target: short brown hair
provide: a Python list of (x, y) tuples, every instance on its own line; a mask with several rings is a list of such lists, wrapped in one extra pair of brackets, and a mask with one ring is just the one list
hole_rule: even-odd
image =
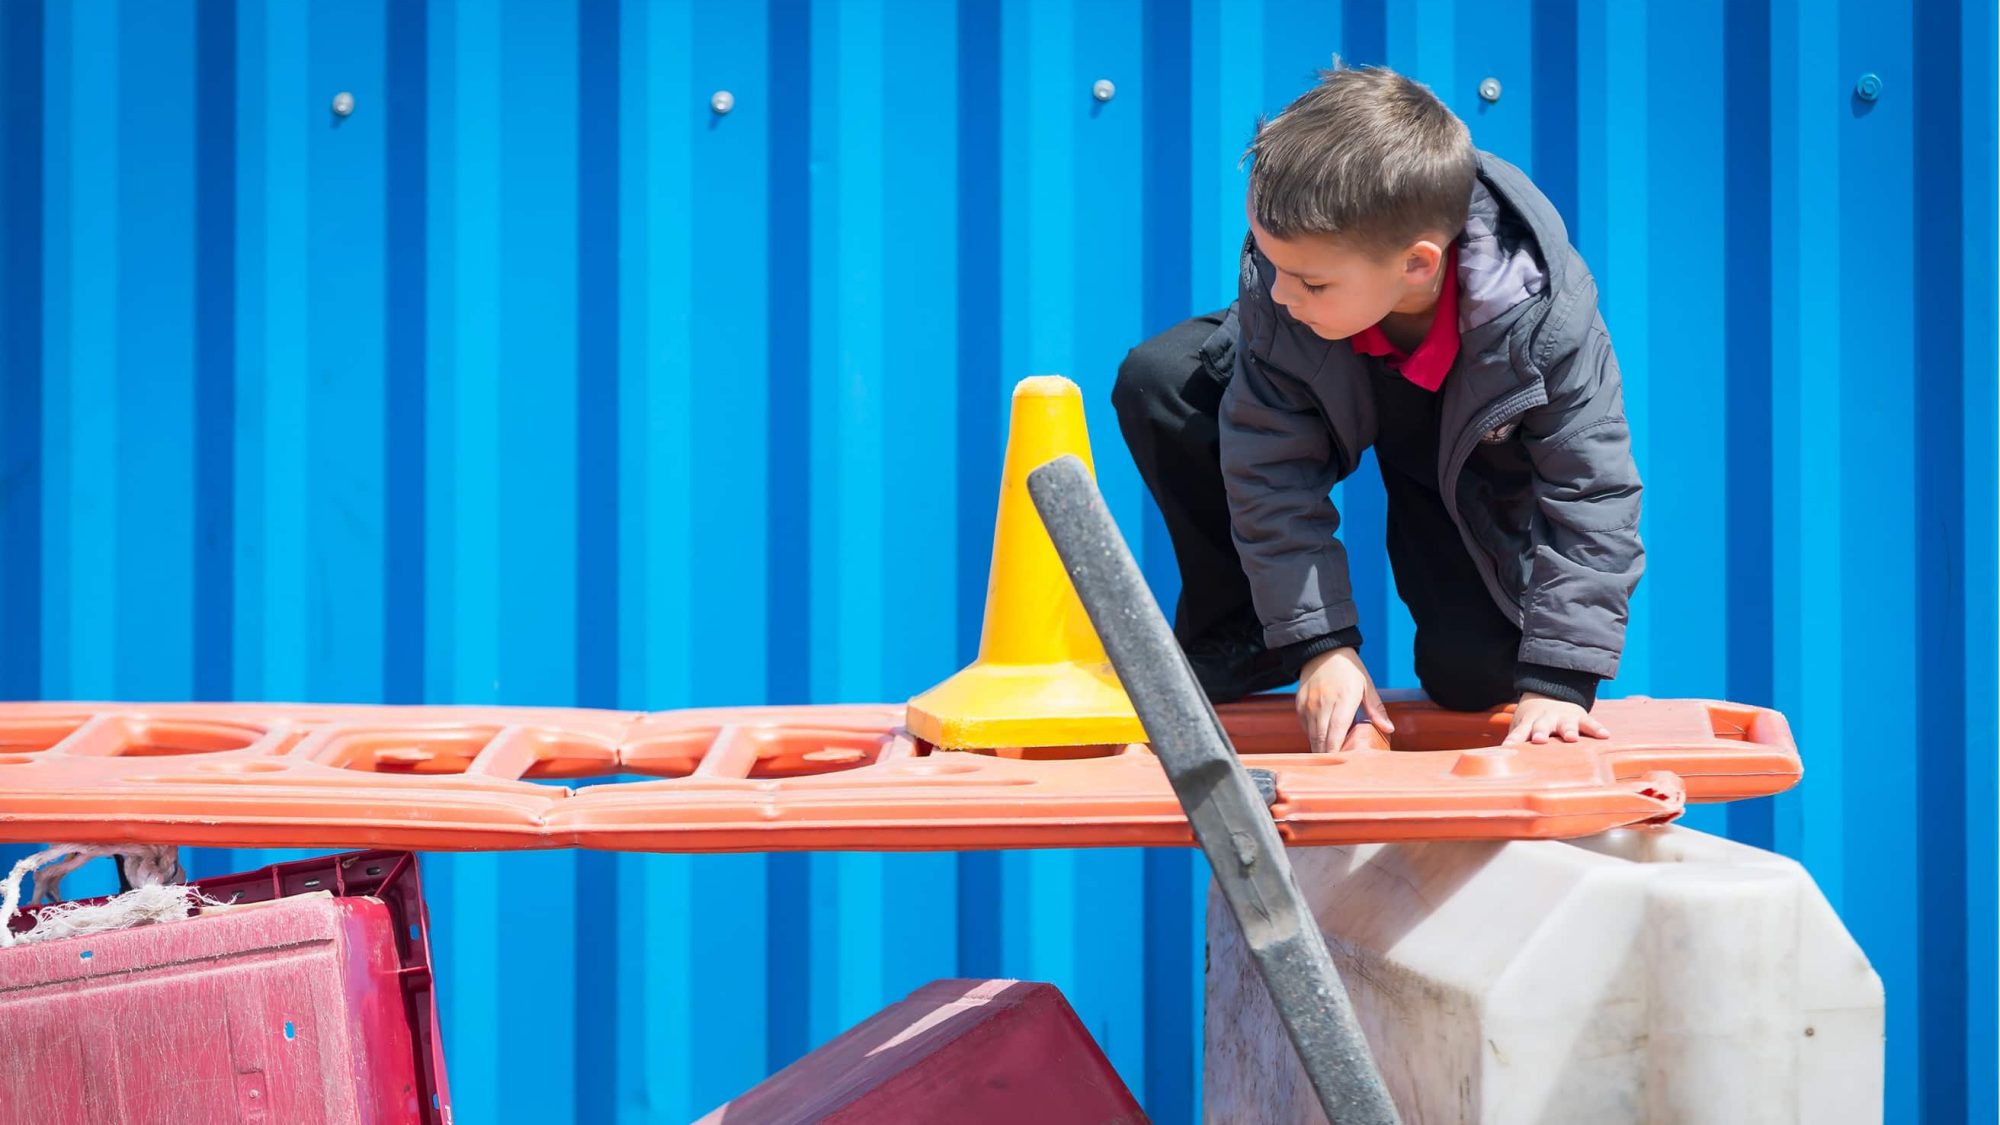
[(1258, 225), (1275, 237), (1289, 239), (1304, 235), (1334, 236), (1372, 254), (1394, 252), (1430, 230), (1455, 238), (1465, 227), (1477, 158), (1467, 127), (1426, 87), (1387, 68), (1337, 66), (1272, 120), (1261, 121), (1248, 153), (1253, 211)]

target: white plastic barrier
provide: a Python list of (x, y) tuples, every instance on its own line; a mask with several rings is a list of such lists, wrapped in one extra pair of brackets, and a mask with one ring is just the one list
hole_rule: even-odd
[[(1448, 843), (1297, 849), (1288, 852), (1406, 1123), (1489, 1122), (1813, 1123), (1876, 1122), (1882, 1114), (1884, 1001), (1880, 980), (1804, 869), (1785, 857), (1686, 829), (1617, 832), (1576, 842)], [(1267, 1125), (1325, 1121), (1231, 917), (1210, 890), (1204, 1093), (1205, 1121)]]

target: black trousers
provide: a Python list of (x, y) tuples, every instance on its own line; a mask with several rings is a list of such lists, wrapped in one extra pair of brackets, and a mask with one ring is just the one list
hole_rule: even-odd
[[(1223, 391), (1233, 370), (1235, 340), (1223, 330), (1224, 311), (1187, 320), (1134, 348), (1121, 365), (1112, 395), (1121, 430), (1141, 475), (1161, 511), (1183, 580), (1174, 628), (1184, 648), (1208, 636), (1257, 626), (1249, 585), (1235, 548), (1221, 469), (1217, 416)], [(1454, 710), (1481, 710), (1514, 701), (1520, 630), (1495, 606), (1435, 486), (1383, 465), (1382, 473), (1387, 496), (1387, 549), (1396, 586), (1416, 625), (1415, 664), (1419, 682), (1432, 701)]]

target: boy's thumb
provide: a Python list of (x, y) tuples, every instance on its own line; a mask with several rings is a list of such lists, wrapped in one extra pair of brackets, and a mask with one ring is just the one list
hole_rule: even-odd
[(1364, 708), (1371, 723), (1386, 733), (1394, 733), (1394, 724), (1378, 694), (1371, 689), (1364, 695)]

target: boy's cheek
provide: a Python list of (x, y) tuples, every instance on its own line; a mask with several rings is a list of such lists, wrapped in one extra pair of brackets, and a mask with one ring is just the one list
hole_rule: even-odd
[(1344, 309), (1318, 310), (1307, 308), (1301, 322), (1321, 338), (1333, 342), (1344, 340), (1365, 328), (1366, 324), (1354, 325), (1352, 313)]

